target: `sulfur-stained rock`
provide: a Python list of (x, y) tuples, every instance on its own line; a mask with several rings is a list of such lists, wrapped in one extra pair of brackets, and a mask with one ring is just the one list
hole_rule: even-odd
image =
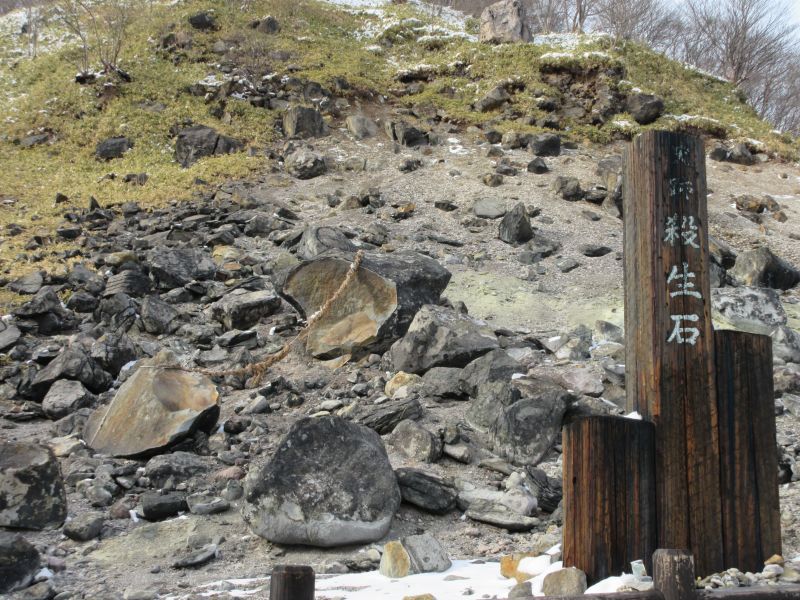
[(428, 534), (423, 534), (405, 537), (398, 541), (390, 541), (384, 547), (379, 570), (386, 577), (399, 578), (415, 574), (437, 572), (443, 572), (450, 568), (451, 564), (446, 552), (436, 538)]
[(38, 444), (22, 442), (0, 442), (0, 526), (5, 527), (41, 530), (50, 527), (59, 527), (64, 521), (67, 514), (67, 500), (63, 481), (58, 462), (51, 450)]
[(153, 358), (143, 361), (139, 369), (122, 385), (109, 405), (93, 412), (86, 425), (83, 438), (95, 451), (117, 457), (134, 456), (163, 449), (185, 437), (194, 430), (213, 426), (219, 414), (218, 393), (215, 385), (207, 376), (170, 367), (175, 366), (175, 357), (168, 351), (163, 351)]
[[(306, 347), (315, 357), (330, 358), (368, 348), (384, 349), (406, 331), (419, 308), (425, 303), (436, 303), (450, 279), (450, 273), (435, 260), (413, 252), (397, 252), (389, 255), (373, 253), (366, 254), (353, 281), (327, 316), (317, 322), (307, 339)], [(353, 258), (353, 253), (331, 251), (303, 263), (289, 271), (280, 287), (281, 294), (307, 317), (314, 314), (333, 294), (347, 275)]]

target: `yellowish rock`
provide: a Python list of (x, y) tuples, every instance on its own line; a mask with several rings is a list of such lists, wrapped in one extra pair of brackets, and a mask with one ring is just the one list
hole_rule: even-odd
[(390, 578), (402, 578), (409, 574), (411, 565), (410, 558), (401, 542), (397, 541), (391, 541), (386, 543), (380, 563), (379, 572), (383, 575)]
[(778, 565), (783, 565), (785, 561), (783, 557), (781, 555), (775, 554), (769, 558), (765, 561), (765, 565), (775, 564)]
[(521, 553), (515, 553), (501, 557), (500, 565), (501, 567), (501, 574), (503, 577), (516, 579), (519, 584), (531, 578), (531, 576), (523, 573), (519, 573), (517, 569), (521, 560), (527, 557), (534, 557), (538, 554), (534, 552), (523, 552)]
[(401, 371), (400, 371), (391, 378), (385, 385), (384, 392), (388, 397), (393, 398), (402, 388), (411, 386), (420, 383), (423, 379), (418, 375)]

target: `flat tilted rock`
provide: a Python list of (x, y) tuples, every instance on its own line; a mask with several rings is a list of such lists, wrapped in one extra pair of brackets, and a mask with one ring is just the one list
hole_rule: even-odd
[(333, 416), (304, 418), (294, 424), (277, 449), (272, 459), (260, 469), (252, 468), (245, 482), (245, 502), (241, 513), (254, 532), (274, 543), (329, 547), (377, 541), (388, 532), (394, 514), (400, 503), (400, 492), (383, 444), (378, 434), (367, 428)]
[(213, 425), (219, 413), (217, 388), (206, 375), (170, 368), (176, 361), (169, 351), (163, 351), (152, 359), (142, 361), (142, 365), (119, 389), (109, 405), (97, 409), (88, 420), (84, 433), (85, 442), (97, 452), (118, 457), (133, 456), (165, 448), (185, 437), (198, 427)]

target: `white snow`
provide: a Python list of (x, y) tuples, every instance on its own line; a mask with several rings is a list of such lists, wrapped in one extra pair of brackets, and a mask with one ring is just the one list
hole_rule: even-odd
[(642, 420), (642, 416), (636, 411), (634, 411), (625, 415), (624, 414), (624, 418), (635, 420)]

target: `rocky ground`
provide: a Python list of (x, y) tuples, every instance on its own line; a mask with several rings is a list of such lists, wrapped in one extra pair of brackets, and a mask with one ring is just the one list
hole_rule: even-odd
[[(282, 125), (288, 141), (274, 148), (275, 168), (253, 179), (211, 187), (198, 180), (194, 200), (147, 211), (134, 204), (66, 206), (58, 237), (76, 242), (70, 258), (80, 258), (66, 277), (44, 272), (2, 282), (20, 301), (0, 322), (0, 465), (0, 525), (25, 528), (23, 536), (40, 555), (3, 537), (3, 550), (43, 582), (19, 594), (25, 598), (193, 598), (212, 589), (217, 597), (232, 597), (237, 586), (221, 580), (256, 578), (240, 585), (263, 596), (266, 576), (277, 563), (307, 564), (323, 575), (375, 570), (392, 541), (429, 533), (423, 554), (495, 561), (513, 552), (544, 553), (561, 541), (560, 429), (577, 415), (625, 413), (620, 188), (622, 142), (602, 147), (567, 142), (555, 133), (525, 136), (461, 127), (381, 105), (350, 106), (326, 122), (315, 109), (288, 109)], [(796, 465), (800, 408), (800, 166), (709, 139), (707, 160), (715, 317), (719, 325), (773, 335), (784, 556), (800, 552), (800, 470)], [(177, 133), (176, 157), (185, 164), (216, 153), (240, 151), (242, 146), (206, 127), (189, 126)], [(315, 322), (284, 359), (262, 371), (239, 371), (266, 358), (300, 335), (309, 319)], [(332, 308), (321, 307), (345, 279), (358, 250), (365, 251), (355, 277)], [(127, 145), (118, 139), (98, 149), (112, 160)], [(46, 487), (46, 503), (29, 500)], [(330, 597), (351, 597), (340, 587)]]

